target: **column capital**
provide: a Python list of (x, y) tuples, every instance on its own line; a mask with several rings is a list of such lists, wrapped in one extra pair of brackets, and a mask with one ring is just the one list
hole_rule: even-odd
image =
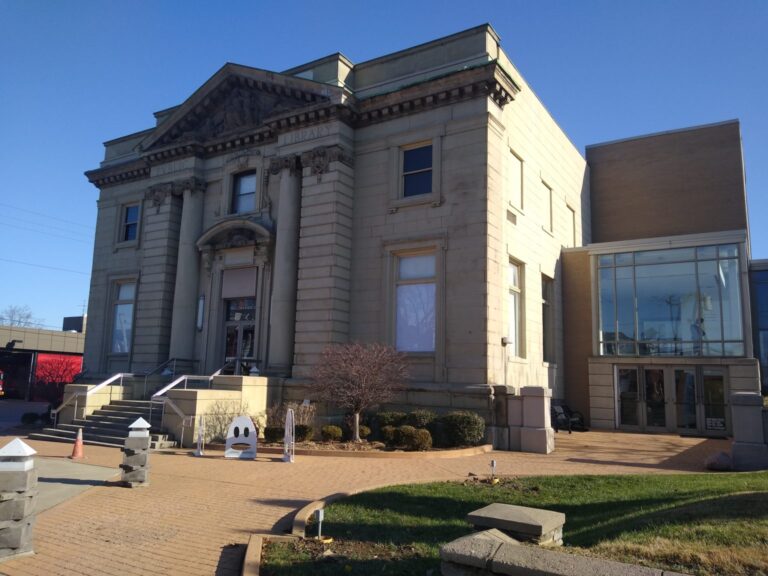
[(352, 155), (339, 145), (325, 146), (317, 147), (309, 151), (302, 153), (301, 158), (302, 165), (306, 167), (310, 167), (313, 175), (320, 175), (328, 172), (331, 162), (339, 161), (351, 167), (353, 166), (354, 162)]
[(289, 170), (291, 174), (298, 174), (301, 169), (301, 160), (299, 156), (294, 154), (286, 156), (272, 158), (269, 167), (269, 171), (272, 175), (276, 175), (285, 169)]

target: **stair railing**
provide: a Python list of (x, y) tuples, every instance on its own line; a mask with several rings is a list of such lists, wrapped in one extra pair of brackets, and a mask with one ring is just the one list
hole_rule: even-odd
[[(74, 392), (64, 399), (62, 403), (58, 408), (51, 410), (51, 414), (54, 419), (54, 428), (57, 428), (59, 414), (63, 409), (74, 401), (74, 406), (73, 419), (77, 417), (78, 401), (80, 397), (88, 397), (119, 380), (121, 388), (123, 385), (123, 379), (126, 377), (134, 377), (133, 373), (118, 373), (90, 389), (84, 392)], [(111, 390), (110, 392), (110, 402), (111, 400)]]
[(149, 377), (155, 375), (155, 374), (168, 375), (175, 379), (177, 372), (177, 363), (189, 363), (193, 365), (197, 363), (194, 359), (170, 358), (169, 359), (144, 374), (144, 384), (142, 398), (146, 398), (147, 394), (148, 381)]
[(177, 404), (167, 397), (162, 397), (154, 398), (150, 402), (150, 421), (151, 421), (153, 405), (158, 403), (162, 405), (162, 410), (160, 428), (165, 430), (165, 408), (167, 404), (180, 418), (180, 435), (179, 446), (183, 448), (183, 439), (185, 429), (194, 425), (194, 417), (188, 416), (179, 408)]
[(183, 445), (183, 436), (185, 427), (194, 426), (194, 417), (185, 415), (171, 399), (166, 396), (167, 392), (181, 384), (183, 381), (185, 390), (189, 380), (207, 380), (210, 388), (213, 380), (216, 376), (220, 375), (223, 370), (233, 362), (229, 360), (220, 368), (209, 376), (182, 375), (174, 380), (170, 383), (153, 394), (150, 398), (150, 422), (151, 422), (153, 411), (153, 406), (158, 403), (162, 403), (161, 428), (164, 428), (165, 407), (167, 403), (181, 419), (181, 424), (180, 445)]

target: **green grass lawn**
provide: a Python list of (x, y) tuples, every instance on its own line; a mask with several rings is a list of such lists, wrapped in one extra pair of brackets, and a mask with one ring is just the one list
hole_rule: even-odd
[[(275, 576), (287, 574), (388, 574), (439, 575), (439, 546), (472, 531), (464, 519), (468, 512), (494, 502), (523, 505), (565, 512), (564, 550), (700, 575), (768, 575), (768, 472), (733, 474), (658, 475), (543, 477), (506, 479), (496, 486), (478, 482), (407, 485), (362, 493), (327, 507), (322, 532), (336, 540), (326, 547), (317, 543), (269, 544), (261, 574)], [(311, 526), (308, 536), (316, 534)]]

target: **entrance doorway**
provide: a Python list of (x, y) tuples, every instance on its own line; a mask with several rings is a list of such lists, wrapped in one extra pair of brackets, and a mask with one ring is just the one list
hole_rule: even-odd
[(696, 366), (683, 367), (665, 366), (615, 366), (617, 427), (641, 431), (658, 432), (662, 431), (713, 436), (724, 436), (729, 428), (727, 418), (727, 391), (724, 370), (720, 368)]
[(246, 375), (258, 370), (259, 360), (256, 353), (258, 349), (256, 340), (258, 333), (256, 315), (256, 298), (236, 298), (225, 300), (225, 361), (232, 364), (234, 374), (238, 375), (242, 374)]

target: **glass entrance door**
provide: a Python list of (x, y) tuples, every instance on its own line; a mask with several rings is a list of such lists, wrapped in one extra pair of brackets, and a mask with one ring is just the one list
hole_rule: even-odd
[(257, 366), (256, 349), (256, 312), (255, 298), (238, 298), (225, 300), (225, 361), (233, 364), (234, 374), (248, 374)]
[(643, 370), (644, 378), (644, 385), (642, 398), (644, 406), (644, 427), (651, 428), (666, 429), (667, 422), (666, 415), (666, 400), (664, 370), (660, 368), (646, 368)]
[(727, 401), (728, 393), (724, 368), (697, 366), (680, 367), (668, 366), (616, 366), (616, 418), (618, 427), (636, 430), (658, 432), (664, 431), (711, 436), (722, 436), (727, 434), (730, 427)]
[(617, 388), (618, 426), (639, 426), (639, 403), (638, 368), (617, 368)]
[(696, 376), (695, 370), (691, 368), (678, 368), (674, 370), (676, 417), (676, 424), (681, 433), (690, 432), (697, 432), (700, 427), (700, 419), (698, 414)]

